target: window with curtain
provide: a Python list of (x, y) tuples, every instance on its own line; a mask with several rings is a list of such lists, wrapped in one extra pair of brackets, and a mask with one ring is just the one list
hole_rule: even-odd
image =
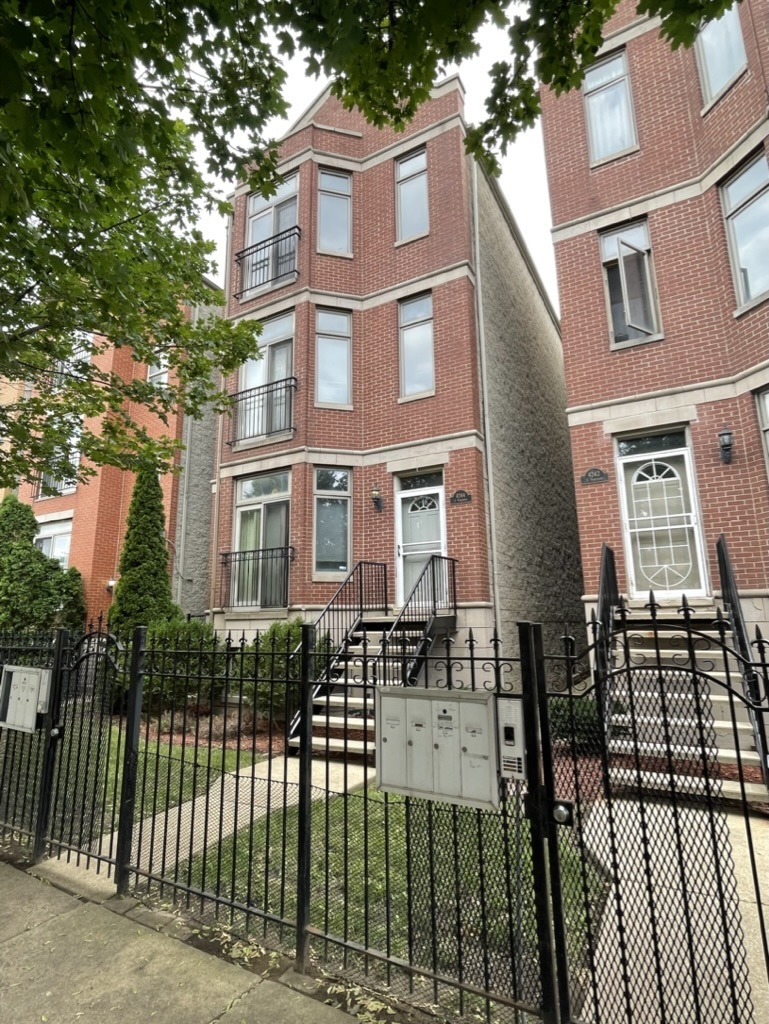
[(588, 129), (588, 137), (591, 162), (596, 163), (634, 148), (637, 142), (632, 106), (626, 54), (622, 51), (595, 63), (586, 71), (583, 87)]

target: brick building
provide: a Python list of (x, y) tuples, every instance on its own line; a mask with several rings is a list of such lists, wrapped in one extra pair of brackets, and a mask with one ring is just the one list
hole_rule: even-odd
[[(18, 491), (20, 500), (31, 503), (40, 527), (36, 543), (49, 556), (58, 559), (63, 567), (75, 566), (82, 574), (89, 619), (108, 614), (111, 605), (135, 475), (106, 465), (84, 483), (46, 478), (47, 485), (59, 493), (51, 495), (43, 493), (43, 480), (22, 484)], [(215, 433), (215, 417), (212, 412), (195, 421), (178, 411), (165, 424), (141, 405), (131, 405), (129, 415), (152, 436), (168, 435), (184, 442), (185, 448), (179, 455), (176, 472), (161, 476), (164, 501), (173, 597), (186, 612), (199, 613), (205, 609), (208, 591), (208, 551), (211, 499), (210, 479)], [(108, 349), (95, 358), (102, 369), (127, 379), (142, 377), (162, 387), (169, 371), (161, 364), (149, 367), (134, 360), (129, 349)], [(190, 317), (220, 312), (218, 307), (191, 308)]]
[(678, 605), (683, 591), (708, 614), (719, 582), (714, 546), (721, 531), (726, 535), (747, 621), (769, 624), (769, 484), (767, 454), (769, 427), (769, 171), (767, 167), (769, 26), (766, 0), (744, 0), (702, 31), (694, 48), (674, 51), (658, 36), (659, 21), (636, 15), (635, 0), (622, 0), (607, 27), (605, 42), (580, 91), (557, 98), (543, 90), (543, 121), (560, 293), (569, 418), (587, 601), (595, 599), (601, 543), (607, 540), (617, 552), (621, 589), (641, 608), (653, 587), (659, 601)]
[(508, 632), (519, 616), (561, 622), (579, 612), (580, 576), (565, 416), (562, 358), (557, 322), (500, 191), (464, 153), (463, 87), (456, 76), (440, 84), (404, 133), (375, 129), (324, 91), (280, 141), (282, 184), (270, 201), (238, 189), (229, 230), (228, 316), (260, 318), (262, 359), (245, 364), (226, 384), (235, 399), (232, 413), (219, 421), (212, 528), (210, 609), (218, 626), (250, 628), (295, 612), (312, 621), (362, 559), (387, 565), (390, 605), (401, 607), (432, 554), (456, 559), (459, 624)]

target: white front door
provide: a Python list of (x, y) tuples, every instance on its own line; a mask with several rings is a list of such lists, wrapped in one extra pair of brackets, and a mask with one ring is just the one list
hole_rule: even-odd
[(399, 500), (397, 559), (397, 603), (402, 606), (408, 598), (431, 555), (446, 555), (444, 497), (443, 486), (402, 491), (397, 495)]
[(651, 589), (659, 597), (679, 595), (702, 596), (708, 593), (699, 517), (692, 479), (691, 459), (683, 430), (667, 434), (619, 441), (621, 490), (627, 571), (631, 597), (646, 597)]

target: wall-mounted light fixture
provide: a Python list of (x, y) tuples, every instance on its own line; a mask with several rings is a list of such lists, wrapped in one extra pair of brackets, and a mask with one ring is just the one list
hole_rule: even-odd
[(733, 432), (725, 425), (722, 430), (718, 433), (718, 437), (721, 461), (725, 464), (729, 464), (732, 460), (733, 438)]
[(105, 588), (108, 593), (112, 594), (116, 585), (117, 580), (113, 579), (109, 579), (106, 584)]
[(381, 492), (378, 486), (374, 486), (371, 493), (371, 497), (374, 508), (377, 512), (382, 512), (384, 507), (384, 500), (381, 494)]

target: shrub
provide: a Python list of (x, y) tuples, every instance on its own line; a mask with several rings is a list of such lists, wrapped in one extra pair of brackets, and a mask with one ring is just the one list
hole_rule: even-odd
[(53, 625), (69, 629), (73, 632), (80, 632), (84, 629), (87, 612), (82, 575), (76, 568), (71, 567), (62, 574), (59, 583), (60, 606)]
[(144, 465), (137, 473), (127, 520), (127, 528), (119, 564), (119, 575), (113, 604), (109, 614), (110, 629), (126, 638), (136, 626), (162, 620), (183, 620), (183, 614), (172, 598), (167, 547), (165, 536), (165, 517), (162, 491), (156, 467)]
[(49, 629), (54, 625), (61, 602), (60, 584), (63, 573), (58, 561), (48, 557), (33, 544), (39, 527), (31, 507), (22, 503), (11, 493), (0, 504), (0, 629)]

